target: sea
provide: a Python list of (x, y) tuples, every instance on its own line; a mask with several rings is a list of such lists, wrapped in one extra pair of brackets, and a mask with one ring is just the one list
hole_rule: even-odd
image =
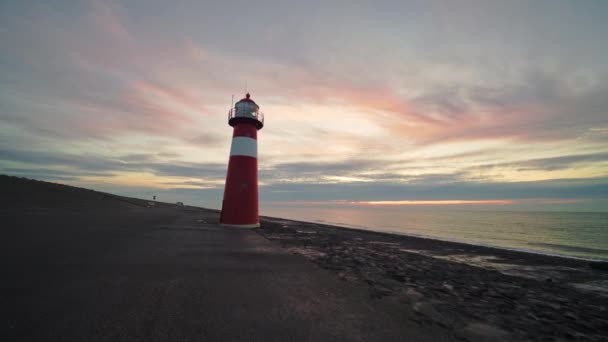
[(487, 211), (390, 207), (303, 207), (282, 206), (263, 208), (261, 214), (267, 216), (377, 231), (434, 238), (442, 240), (455, 241), (478, 245), (491, 246), (546, 254), (597, 260), (608, 260), (608, 212), (545, 212), (523, 211)]

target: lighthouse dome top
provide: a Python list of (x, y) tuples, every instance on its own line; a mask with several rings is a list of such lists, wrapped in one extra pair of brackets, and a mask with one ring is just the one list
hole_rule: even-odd
[(237, 102), (237, 105), (241, 103), (250, 103), (254, 105), (259, 108), (259, 107), (251, 98), (251, 97), (250, 93), (247, 93), (245, 97)]
[(259, 111), (259, 106), (251, 98), (251, 96), (248, 92), (245, 97), (237, 102), (234, 106), (229, 113), (229, 123), (232, 127), (239, 122), (248, 122), (246, 121), (254, 122), (260, 130), (263, 126), (264, 119), (263, 117), (263, 113)]

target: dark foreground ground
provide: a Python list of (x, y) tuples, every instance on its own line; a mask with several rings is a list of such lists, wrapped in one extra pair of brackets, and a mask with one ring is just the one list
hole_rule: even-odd
[(223, 229), (217, 226), (218, 212), (159, 203), (149, 208), (148, 202), (47, 183), (28, 181), (0, 176), (0, 220), (2, 224), (0, 247), (2, 278), (0, 282), (0, 341), (333, 341), (427, 341), (452, 339), (452, 335), (436, 331), (430, 326), (422, 329), (408, 319), (411, 310), (402, 311), (397, 303), (378, 301), (369, 297), (367, 285), (343, 282), (331, 272), (318, 267), (301, 256), (291, 254), (252, 230)]
[(218, 212), (126, 198), (59, 185), (0, 176), (0, 219), (1, 224), (0, 255), (2, 274), (0, 285), (0, 341), (380, 341), (561, 341), (605, 341), (608, 328), (607, 272), (590, 268), (589, 263), (422, 239), (395, 236), (270, 218), (263, 220), (261, 230), (222, 229), (217, 224)]

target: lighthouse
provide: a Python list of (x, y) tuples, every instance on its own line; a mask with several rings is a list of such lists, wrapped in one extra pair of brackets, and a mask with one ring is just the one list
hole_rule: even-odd
[(233, 127), (233, 134), (221, 212), (220, 221), (222, 226), (242, 228), (250, 228), (259, 227), (257, 144), (257, 131), (263, 127), (264, 121), (263, 113), (259, 111), (259, 107), (251, 98), (248, 92), (246, 97), (237, 102), (234, 107), (230, 109), (228, 117), (228, 124)]

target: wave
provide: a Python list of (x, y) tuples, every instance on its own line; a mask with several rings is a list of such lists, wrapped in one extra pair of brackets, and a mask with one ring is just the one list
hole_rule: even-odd
[(604, 254), (608, 254), (608, 250), (606, 249), (594, 248), (574, 246), (564, 245), (560, 244), (546, 243), (541, 243), (529, 242), (528, 244), (533, 246), (546, 247), (557, 249), (565, 251), (575, 252), (590, 253)]

